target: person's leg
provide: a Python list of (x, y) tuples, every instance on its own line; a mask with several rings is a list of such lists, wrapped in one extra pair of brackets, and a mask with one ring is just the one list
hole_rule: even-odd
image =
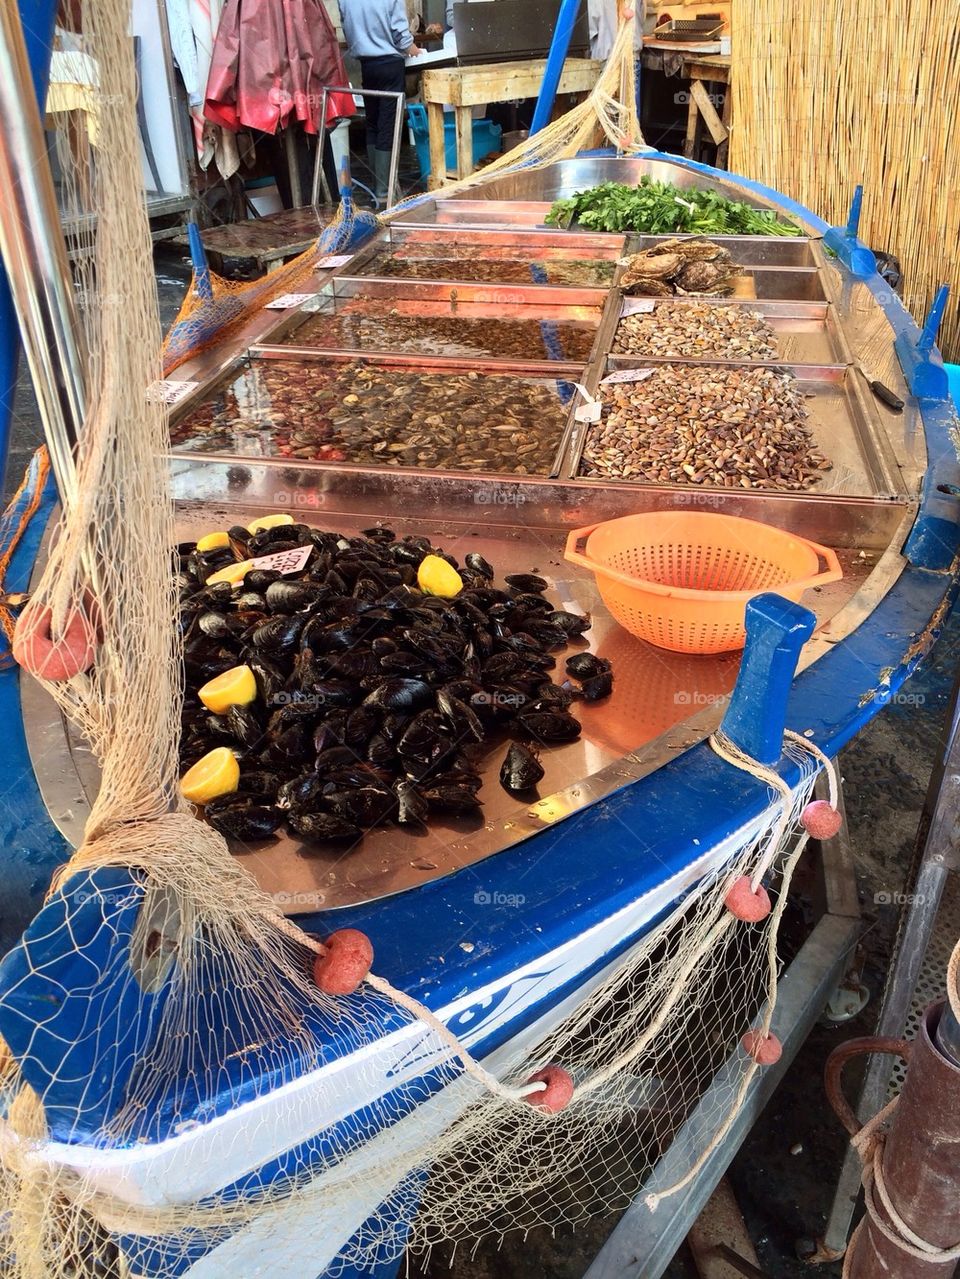
[[(397, 108), (395, 100), (381, 98), (376, 100), (379, 104), (376, 120), (375, 134), (372, 140), (377, 197), (382, 200), (386, 198)], [(405, 60), (401, 57), (376, 59), (376, 66), (371, 67), (372, 77), (370, 82), (365, 82), (365, 87), (403, 94), (405, 86)]]

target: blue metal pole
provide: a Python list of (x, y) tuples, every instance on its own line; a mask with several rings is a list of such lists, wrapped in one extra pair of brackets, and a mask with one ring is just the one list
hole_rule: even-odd
[(189, 248), (193, 265), (194, 277), (194, 289), (198, 297), (206, 301), (213, 301), (213, 291), (208, 260), (202, 240), (200, 229), (195, 219), (191, 219), (187, 224)]
[(580, 0), (562, 0), (552, 39), (543, 80), (530, 129), (531, 136), (540, 131), (549, 121), (554, 104), (563, 67), (569, 48), (580, 5)]
[[(5, 469), (9, 445), (9, 437), (19, 360), (20, 345), (17, 321), (5, 275), (0, 269), (0, 476)], [(36, 94), (38, 110), (43, 111), (46, 94), (57, 4), (55, 0), (19, 0), (20, 16)], [(24, 110), (32, 110), (32, 104), (24, 102)]]

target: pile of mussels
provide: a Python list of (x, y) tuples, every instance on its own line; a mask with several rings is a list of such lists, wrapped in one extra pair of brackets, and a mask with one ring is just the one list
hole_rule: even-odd
[[(252, 533), (240, 526), (229, 529), (229, 547), (203, 553), (191, 542), (177, 548), (186, 680), (180, 759), (186, 769), (215, 746), (229, 745), (240, 762), (239, 788), (205, 806), (205, 817), (223, 834), (241, 840), (267, 839), (285, 823), (294, 835), (310, 841), (357, 842), (367, 830), (387, 822), (423, 826), (432, 814), (476, 814), (481, 806), (477, 758), (510, 737), (500, 783), (513, 793), (530, 793), (545, 773), (537, 755), (540, 747), (576, 740), (582, 728), (569, 709), (576, 698), (596, 701), (612, 692), (611, 664), (583, 650), (567, 659), (563, 684), (552, 682), (555, 654), (590, 627), (590, 618), (554, 607), (544, 594), (549, 583), (534, 573), (507, 575), (503, 588), (494, 585), (494, 570), (479, 553), (466, 554), (464, 566), (422, 537), (402, 537), (381, 526), (354, 537), (291, 523)], [(200, 703), (197, 689), (217, 675), (242, 663), (252, 668), (257, 684), (256, 701), (215, 716)], [(306, 566), (293, 576), (253, 566), (237, 586), (207, 579), (235, 561), (311, 546)], [(437, 554), (458, 570), (464, 587), (452, 599), (426, 594), (418, 588), (418, 566), (427, 554)]]

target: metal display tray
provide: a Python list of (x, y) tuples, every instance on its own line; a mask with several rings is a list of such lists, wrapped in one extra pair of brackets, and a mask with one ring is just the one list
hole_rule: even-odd
[[(334, 466), (339, 470), (372, 464), (345, 455), (355, 434), (350, 420), (358, 406), (342, 398), (344, 423), (327, 432), (319, 414), (336, 411), (337, 399), (327, 399), (327, 374), (334, 376), (348, 366), (396, 377), (398, 384), (409, 378), (470, 376), (490, 398), (498, 391), (507, 395), (525, 382), (557, 399), (556, 444), (548, 440), (540, 454), (534, 453), (529, 465), (539, 460), (532, 474), (557, 476), (564, 456), (575, 399), (573, 384), (582, 378), (582, 365), (529, 365), (475, 361), (431, 360), (415, 355), (366, 358), (358, 353), (302, 349), (291, 359), (291, 347), (256, 349), (244, 365), (229, 371), (172, 418), (173, 451), (176, 456), (250, 458), (273, 458), (283, 463)], [(465, 409), (454, 425), (463, 435), (457, 444), (466, 444), (486, 428), (524, 434), (524, 445), (542, 437), (543, 418), (532, 405), (528, 422), (521, 420), (512, 430), (495, 408), (493, 422), (469, 423)], [(408, 470), (431, 470), (439, 474), (478, 470), (475, 465), (437, 466), (425, 461), (408, 461), (388, 446), (379, 465), (394, 476)], [(418, 445), (423, 453), (431, 452), (436, 425), (429, 422), (429, 386), (417, 389), (416, 409), (423, 410), (424, 423), (406, 433), (425, 437)], [(516, 471), (487, 469), (484, 474), (510, 476)], [(216, 430), (207, 430), (207, 422), (220, 417)], [(514, 449), (504, 446), (503, 456), (514, 456)]]
[[(398, 281), (393, 288), (366, 289), (367, 281), (342, 279), (310, 304), (289, 314), (271, 333), (269, 342), (251, 346), (250, 354), (294, 358), (313, 350), (359, 351), (367, 355), (413, 354), (428, 358), (463, 358), (513, 362), (528, 361), (538, 368), (543, 364), (570, 363), (584, 365), (597, 353), (597, 337), (604, 311), (602, 301), (592, 305), (563, 305), (541, 302), (534, 292), (516, 290), (520, 300), (467, 300), (451, 296), (451, 290), (437, 289), (432, 297), (410, 287), (410, 282)], [(513, 326), (523, 324), (528, 332), (512, 334), (511, 349), (505, 352), (497, 336), (503, 323)], [(574, 355), (569, 352), (565, 338), (575, 335), (578, 339)], [(391, 339), (387, 317), (395, 317), (397, 331)], [(372, 331), (364, 337), (363, 322), (368, 320)], [(425, 321), (422, 334), (416, 333), (417, 322)], [(311, 331), (321, 324), (321, 335)], [(463, 330), (458, 342), (456, 332), (459, 326)], [(442, 322), (431, 327), (430, 321)]]
[[(851, 363), (852, 359), (845, 337), (837, 322), (835, 310), (826, 302), (778, 302), (729, 298), (687, 297), (671, 299), (652, 299), (654, 313), (665, 304), (685, 306), (695, 304), (722, 306), (742, 306), (762, 316), (774, 331), (779, 353), (778, 358), (750, 363), (835, 365)], [(621, 361), (634, 361), (684, 363), (686, 359), (673, 356), (610, 354), (611, 368), (621, 367)], [(624, 298), (620, 310), (621, 317), (628, 313), (633, 298)], [(710, 357), (711, 363), (743, 363), (739, 359), (725, 360), (719, 357)]]
[[(808, 492), (835, 496), (890, 497), (904, 494), (902, 478), (886, 437), (877, 430), (865, 377), (853, 366), (785, 364), (766, 366), (780, 368), (794, 376), (807, 399), (809, 415), (806, 423), (818, 448), (834, 465)], [(670, 364), (693, 368), (715, 367), (748, 369), (755, 366), (710, 360), (673, 360), (651, 361), (636, 356), (612, 357), (588, 373), (587, 388), (596, 395), (605, 372)], [(566, 457), (560, 473), (578, 483), (603, 484), (610, 481), (579, 474), (589, 427), (572, 420), (569, 428)], [(699, 493), (726, 494), (732, 490), (699, 485), (687, 487)], [(642, 482), (626, 481), (641, 488)]]
[(625, 251), (627, 255), (639, 252), (670, 240), (693, 240), (708, 239), (728, 250), (733, 261), (742, 265), (774, 267), (816, 269), (818, 264), (814, 252), (814, 242), (807, 237), (757, 236), (749, 235), (695, 235), (691, 234), (665, 235), (652, 235), (628, 233)]

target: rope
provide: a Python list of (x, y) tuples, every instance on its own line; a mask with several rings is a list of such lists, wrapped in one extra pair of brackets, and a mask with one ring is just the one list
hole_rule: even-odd
[[(0, 523), (0, 544), (4, 545), (0, 559), (0, 593), (2, 593), (8, 569), (22, 537), (43, 499), (44, 490), (50, 469), (49, 456), (45, 445), (36, 450), (16, 492), (7, 507)], [(0, 624), (9, 645), (12, 645), (16, 619), (10, 606), (0, 601)], [(33, 490), (29, 500), (17, 516), (17, 507), (31, 486)], [(6, 652), (0, 651), (0, 661), (7, 656)]]

